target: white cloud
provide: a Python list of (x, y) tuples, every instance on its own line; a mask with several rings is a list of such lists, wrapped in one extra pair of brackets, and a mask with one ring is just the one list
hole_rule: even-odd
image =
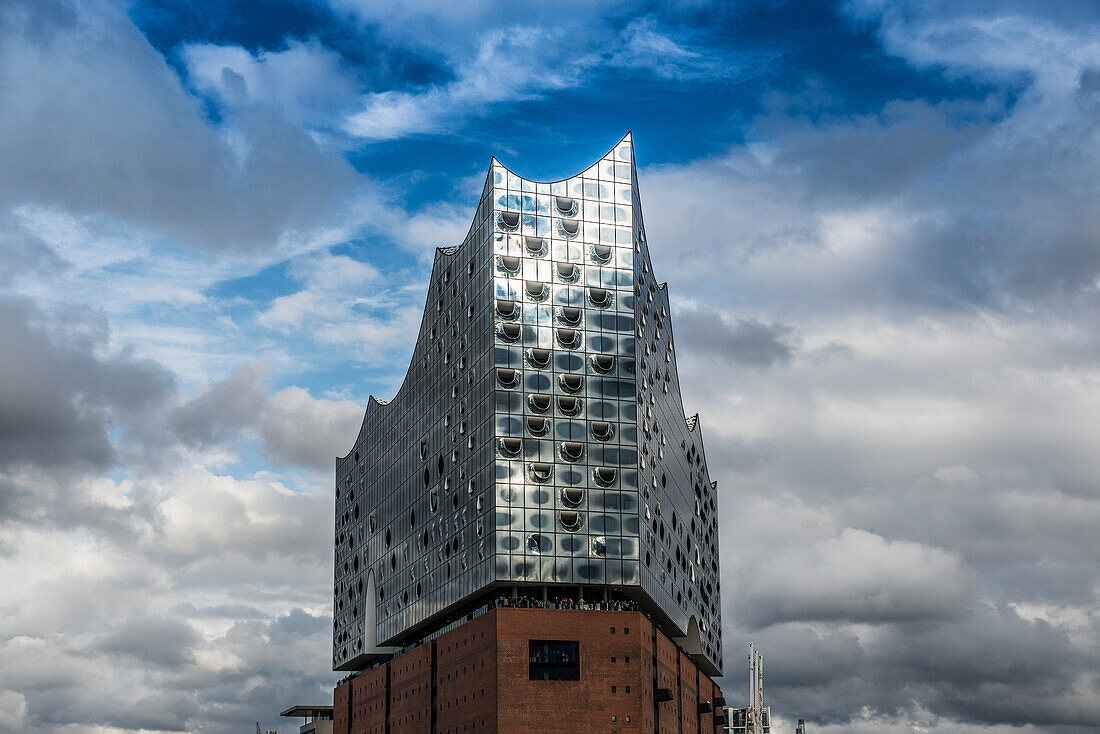
[(239, 46), (195, 43), (186, 44), (179, 50), (188, 72), (188, 81), (200, 93), (213, 96), (229, 108), (253, 105), (266, 105), (276, 109), (302, 127), (323, 131), (334, 119), (334, 115), (359, 93), (359, 82), (346, 66), (338, 53), (326, 47), (315, 39), (304, 41), (288, 38), (285, 48), (278, 50), (263, 50), (253, 53)]
[(486, 115), (495, 103), (520, 101), (555, 89), (565, 88), (576, 84), (579, 72), (589, 60), (553, 54), (556, 60), (552, 62), (545, 58), (546, 50), (561, 44), (564, 34), (528, 27), (513, 27), (501, 30), (489, 30), (482, 33), (476, 53), (456, 64), (454, 81), (413, 92), (391, 90), (365, 95), (361, 110), (348, 116), (343, 129), (350, 135), (370, 141), (391, 140), (413, 135), (439, 132), (467, 118)]
[(838, 535), (811, 543), (789, 542), (768, 557), (757, 569), (758, 573), (747, 586), (740, 587), (742, 615), (763, 626), (788, 621), (908, 622), (960, 618), (969, 602), (970, 581), (967, 570), (958, 556), (941, 549), (906, 541), (890, 540), (863, 530), (844, 528)]

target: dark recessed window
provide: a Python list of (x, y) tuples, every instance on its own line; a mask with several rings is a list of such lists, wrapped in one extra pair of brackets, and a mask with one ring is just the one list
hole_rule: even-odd
[(609, 291), (604, 288), (591, 287), (588, 291), (590, 300), (592, 304), (598, 307), (604, 308), (610, 305), (611, 301), (611, 296)]
[(510, 230), (515, 230), (518, 226), (520, 222), (520, 214), (516, 212), (505, 212), (498, 212), (498, 223), (502, 228)]
[(566, 216), (572, 216), (576, 214), (578, 210), (578, 206), (576, 200), (571, 198), (556, 196), (555, 199), (555, 205), (559, 213)]
[(527, 296), (533, 300), (541, 300), (546, 297), (548, 290), (546, 284), (538, 281), (529, 281), (531, 280), (525, 282), (525, 289)]
[(576, 329), (559, 327), (556, 330), (557, 337), (560, 344), (567, 348), (573, 348), (579, 345), (579, 333)]
[(573, 264), (569, 263), (559, 262), (556, 266), (558, 277), (563, 281), (568, 282), (572, 282), (577, 279), (578, 271), (577, 267)]
[(583, 490), (576, 488), (564, 488), (561, 493), (561, 500), (566, 506), (573, 507), (578, 507), (583, 500)]
[(547, 641), (531, 640), (529, 644), (529, 680), (579, 680), (579, 643), (575, 641)]
[(547, 481), (551, 478), (553, 465), (546, 462), (532, 462), (529, 467), (532, 479), (537, 482), (543, 483)]
[(561, 453), (564, 458), (570, 461), (578, 461), (583, 457), (584, 444), (580, 442), (575, 442), (567, 441), (561, 443)]
[(583, 378), (581, 375), (573, 374), (562, 374), (559, 378), (559, 382), (564, 390), (575, 393), (580, 391), (583, 386)]
[(566, 323), (573, 325), (579, 324), (582, 314), (581, 308), (571, 307), (561, 307), (560, 314), (561, 320)]
[(562, 219), (558, 221), (558, 229), (561, 236), (567, 239), (571, 239), (577, 236), (579, 232), (580, 225), (579, 221), (575, 220)]
[(594, 369), (601, 373), (609, 373), (614, 367), (615, 360), (614, 355), (598, 354), (596, 355), (592, 355), (591, 360)]
[(594, 260), (600, 263), (606, 263), (610, 261), (612, 254), (612, 249), (610, 246), (602, 245), (592, 245), (592, 255)]
[(516, 341), (522, 335), (522, 327), (516, 323), (503, 323), (498, 326), (498, 334), (505, 339), (509, 341)]

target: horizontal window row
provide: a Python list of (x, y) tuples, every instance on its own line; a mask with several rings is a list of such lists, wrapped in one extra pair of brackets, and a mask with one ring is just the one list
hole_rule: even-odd
[[(545, 257), (549, 252), (549, 244), (546, 238), (534, 236), (522, 236), (522, 251), (530, 257)], [(592, 244), (588, 249), (589, 257), (592, 262), (601, 265), (609, 264), (614, 254), (613, 246), (604, 244)], [(519, 272), (522, 262), (520, 257), (512, 255), (500, 255), (499, 260), (500, 268), (505, 272), (513, 274)], [(567, 281), (574, 281), (579, 270), (576, 264), (568, 262), (557, 262), (556, 267), (559, 277)]]
[[(543, 484), (550, 482), (553, 478), (556, 465), (552, 462), (534, 461), (527, 463), (526, 468), (527, 477), (534, 483)], [(618, 468), (607, 466), (592, 467), (591, 475), (596, 487), (610, 487), (614, 485), (618, 474)], [(507, 458), (518, 458), (521, 445), (521, 439), (515, 438), (501, 438), (501, 453)], [(578, 460), (583, 454), (583, 444), (578, 442), (563, 442), (562, 449), (563, 455), (568, 451), (575, 451)]]
[[(543, 437), (548, 435), (553, 424), (551, 420), (542, 416), (527, 416), (524, 424), (529, 434), (536, 437)], [(589, 421), (589, 429), (592, 437), (599, 441), (604, 442), (611, 440), (615, 434), (615, 427), (610, 421)], [(559, 430), (572, 433), (576, 432), (576, 422), (566, 422), (559, 425)], [(580, 431), (584, 431), (582, 423)]]
[[(612, 292), (605, 287), (587, 287), (588, 303), (597, 308), (609, 308), (613, 302)], [(524, 285), (524, 292), (528, 299), (536, 302), (545, 300), (549, 294), (550, 289), (547, 283), (535, 280), (525, 280)], [(504, 305), (503, 310), (498, 307), (498, 312), (505, 318), (512, 318), (515, 314), (514, 309)], [(579, 323), (580, 315), (571, 310), (568, 315), (560, 314), (565, 319), (572, 319), (574, 323)]]

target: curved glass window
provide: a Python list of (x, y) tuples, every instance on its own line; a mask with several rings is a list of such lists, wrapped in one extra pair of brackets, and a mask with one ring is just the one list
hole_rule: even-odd
[(561, 443), (561, 453), (564, 458), (570, 461), (577, 461), (582, 458), (584, 450), (584, 443), (567, 441)]
[(559, 396), (557, 401), (559, 410), (566, 415), (575, 415), (580, 412), (581, 405), (581, 401), (575, 397), (563, 396)]
[(589, 299), (593, 305), (602, 308), (607, 308), (611, 303), (611, 294), (609, 290), (604, 288), (597, 288), (593, 287), (588, 289)]
[(503, 323), (498, 326), (498, 334), (507, 340), (514, 341), (520, 337), (522, 333), (522, 328), (519, 324), (513, 323)]
[(531, 280), (525, 282), (525, 290), (528, 296), (533, 300), (539, 301), (545, 298), (548, 290), (546, 284), (538, 281), (529, 281)]
[(581, 514), (575, 510), (561, 510), (559, 513), (559, 521), (562, 527), (567, 531), (574, 532), (580, 529), (582, 524)]
[(519, 257), (509, 256), (501, 256), (499, 258), (501, 269), (507, 273), (511, 274), (515, 274), (519, 272), (521, 261)]
[(572, 282), (576, 281), (578, 274), (578, 267), (574, 264), (560, 262), (556, 264), (556, 270), (559, 278), (565, 282)]
[(543, 435), (547, 432), (549, 423), (546, 418), (534, 416), (530, 416), (526, 419), (528, 431), (533, 435), (539, 436)]
[(609, 421), (593, 421), (590, 425), (591, 432), (594, 438), (601, 441), (608, 441), (614, 436), (614, 427)]
[(562, 374), (559, 379), (562, 388), (570, 392), (579, 392), (583, 386), (583, 378), (581, 375), (571, 374)]
[(580, 505), (583, 500), (584, 494), (582, 489), (576, 488), (564, 488), (561, 492), (561, 499), (562, 503), (569, 507), (576, 507)]
[(561, 320), (565, 323), (572, 325), (576, 325), (580, 323), (582, 312), (581, 308), (569, 307), (561, 307), (559, 312)]
[(574, 348), (578, 346), (580, 342), (580, 337), (579, 333), (576, 329), (568, 328), (557, 328), (556, 332), (559, 343), (564, 347), (569, 348)]
[(555, 196), (555, 207), (560, 214), (566, 216), (574, 216), (578, 211), (578, 203), (575, 199), (567, 197)]
[(574, 238), (579, 234), (580, 226), (580, 222), (576, 220), (558, 219), (558, 230), (560, 235), (568, 240)]
[(499, 384), (507, 388), (514, 388), (519, 382), (517, 371), (515, 369), (505, 368), (497, 368), (497, 377)]
[(542, 394), (533, 394), (528, 396), (528, 403), (532, 410), (542, 413), (549, 409), (551, 401), (551, 396)]
[(539, 533), (534, 533), (528, 536), (527, 543), (527, 553), (540, 554), (552, 550), (552, 544), (550, 540)]
[(606, 556), (607, 548), (606, 538), (603, 536), (597, 536), (592, 538), (591, 545), (592, 554), (599, 557), (603, 557)]
[(499, 447), (502, 454), (511, 457), (517, 456), (522, 448), (522, 440), (514, 437), (503, 437), (499, 439)]
[(535, 237), (529, 236), (524, 238), (525, 248), (528, 253), (535, 256), (540, 256), (546, 254), (546, 244), (544, 239), (540, 237)]
[(534, 365), (541, 368), (549, 365), (551, 356), (550, 350), (538, 348), (531, 348), (527, 350), (528, 360)]
[(529, 466), (530, 475), (534, 481), (541, 483), (549, 481), (552, 475), (553, 467), (552, 463), (540, 462), (532, 462)]
[(496, 303), (496, 308), (497, 312), (502, 318), (509, 319), (515, 318), (519, 312), (518, 305), (515, 301), (503, 300), (498, 300)]
[(593, 245), (591, 250), (593, 260), (599, 263), (604, 264), (608, 263), (611, 259), (612, 253), (612, 247), (607, 245)]
[(593, 355), (591, 358), (591, 362), (595, 370), (604, 374), (611, 372), (614, 367), (615, 359), (613, 355), (601, 355)]
[(598, 467), (594, 469), (593, 474), (596, 483), (601, 486), (611, 486), (615, 481), (617, 473), (616, 469), (612, 467)]
[(502, 211), (497, 213), (497, 224), (503, 229), (514, 231), (518, 228), (520, 221), (520, 214), (517, 212)]

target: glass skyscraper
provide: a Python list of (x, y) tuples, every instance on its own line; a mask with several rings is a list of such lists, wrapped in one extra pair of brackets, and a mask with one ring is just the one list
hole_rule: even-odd
[(501, 593), (527, 593), (547, 599), (629, 600), (646, 612), (710, 675), (720, 675), (722, 658), (716, 485), (709, 479), (698, 420), (683, 414), (667, 289), (654, 278), (643, 221), (631, 138), (629, 134), (593, 166), (572, 178), (547, 184), (523, 179), (493, 159), (469, 233), (460, 245), (439, 249), (434, 259), (423, 319), (408, 373), (396, 396), (387, 402), (371, 398), (352, 450), (336, 464), (336, 494), (333, 665), (336, 670), (360, 670), (379, 654), (418, 641), (455, 622), (478, 604)]

